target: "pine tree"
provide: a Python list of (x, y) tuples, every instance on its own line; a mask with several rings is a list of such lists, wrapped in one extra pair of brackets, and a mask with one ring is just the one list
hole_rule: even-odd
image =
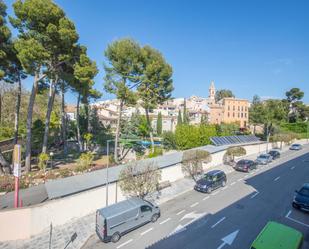
[(160, 111), (157, 118), (157, 135), (161, 136), (160, 135), (162, 134), (162, 115)]
[(189, 124), (189, 119), (187, 114), (186, 103), (186, 99), (184, 99), (184, 103), (183, 114), (183, 124)]

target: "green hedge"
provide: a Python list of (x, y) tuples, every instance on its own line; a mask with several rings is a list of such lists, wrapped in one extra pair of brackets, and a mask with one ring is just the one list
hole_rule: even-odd
[(306, 134), (307, 132), (307, 123), (305, 122), (298, 122), (296, 123), (284, 123), (280, 125), (281, 129), (285, 131), (289, 131), (300, 134)]

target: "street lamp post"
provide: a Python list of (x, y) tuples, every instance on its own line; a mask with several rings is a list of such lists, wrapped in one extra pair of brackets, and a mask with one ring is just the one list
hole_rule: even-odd
[(109, 170), (109, 143), (114, 141), (114, 139), (110, 140), (107, 140), (107, 159), (106, 174), (106, 206), (108, 206), (108, 187), (109, 183), (108, 179), (109, 175), (108, 176)]

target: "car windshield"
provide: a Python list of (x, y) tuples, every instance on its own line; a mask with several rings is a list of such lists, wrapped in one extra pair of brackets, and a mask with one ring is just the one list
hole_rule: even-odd
[(267, 159), (268, 157), (268, 155), (260, 155), (259, 158), (263, 159)]
[(151, 206), (154, 206), (150, 201), (144, 200), (146, 202)]
[(213, 177), (212, 175), (205, 174), (204, 177), (205, 180), (208, 181), (212, 181)]
[(299, 192), (299, 194), (306, 196), (308, 196), (309, 198), (309, 189), (307, 188), (302, 188)]

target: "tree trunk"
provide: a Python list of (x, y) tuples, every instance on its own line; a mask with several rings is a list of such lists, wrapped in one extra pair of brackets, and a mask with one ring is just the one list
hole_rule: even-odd
[(115, 140), (114, 155), (114, 159), (117, 164), (119, 162), (118, 157), (118, 147), (119, 141), (120, 129), (120, 125), (122, 113), (123, 106), (123, 102), (124, 101), (120, 100), (119, 110), (119, 114), (118, 116), (116, 129)]
[(51, 113), (52, 112), (55, 95), (56, 90), (55, 90), (57, 82), (56, 81), (57, 79), (51, 81), (50, 86), (47, 109), (45, 121), (45, 128), (44, 132), (42, 149), (42, 153), (46, 153), (47, 151), (48, 142), (49, 130), (50, 121)]
[(61, 130), (63, 146), (63, 152), (65, 156), (67, 153), (67, 146), (66, 129), (67, 129), (66, 125), (66, 121), (65, 104), (65, 96), (64, 83), (62, 80), (61, 91)]
[(151, 143), (151, 150), (153, 154), (154, 152), (154, 144), (153, 133), (151, 124), (149, 116), (149, 112), (148, 108), (145, 108), (146, 117), (149, 130), (149, 132)]
[(79, 92), (78, 97), (76, 111), (76, 118), (77, 134), (77, 138), (79, 146), (80, 152), (84, 151), (83, 150), (83, 145), (81, 139), (80, 131), (79, 116), (80, 103), (80, 99), (81, 97)]
[(0, 125), (2, 122), (2, 93), (0, 90)]
[(5, 159), (2, 154), (1, 149), (0, 150), (0, 170), (2, 173), (6, 173), (6, 171), (3, 169), (7, 168), (7, 172), (9, 173), (12, 173), (10, 165)]
[(26, 153), (25, 151), (26, 157), (25, 164), (26, 172), (30, 172), (31, 170), (31, 146), (32, 132), (31, 130), (32, 126), (32, 122), (33, 110), (36, 94), (38, 89), (39, 75), (38, 73), (35, 73), (33, 86), (32, 87), (31, 95), (30, 95), (28, 108), (27, 117), (26, 130), (27, 134), (26, 141)]
[(19, 74), (18, 77), (18, 83), (17, 94), (15, 110), (15, 115), (14, 132), (14, 144), (17, 144), (18, 140), (18, 136), (19, 122), (20, 104), (21, 102), (21, 79)]

